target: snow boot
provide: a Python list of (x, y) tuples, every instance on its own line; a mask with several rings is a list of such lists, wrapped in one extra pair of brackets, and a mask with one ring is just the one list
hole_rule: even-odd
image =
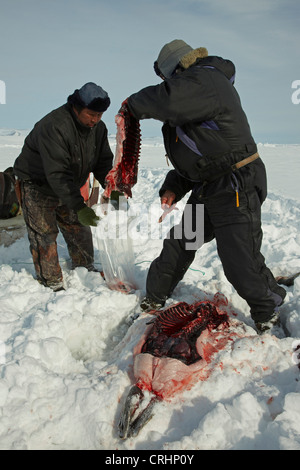
[(62, 281), (61, 282), (55, 283), (47, 283), (46, 286), (47, 287), (53, 290), (53, 292), (55, 292), (64, 291), (65, 289), (65, 288)]
[(51, 289), (55, 292), (64, 291), (65, 291), (65, 288), (62, 286), (58, 286)]
[(274, 312), (273, 316), (267, 321), (265, 322), (255, 322), (255, 325), (257, 329), (258, 334), (261, 335), (265, 334), (265, 333), (273, 335), (279, 338), (279, 339), (284, 337), (286, 336), (282, 327), (279, 315), (279, 312)]
[(155, 300), (147, 296), (141, 301), (140, 306), (141, 310), (146, 313), (151, 313), (151, 312), (159, 310), (164, 306), (165, 302), (161, 301), (161, 302)]
[(42, 285), (46, 287), (51, 289), (53, 292), (57, 292), (61, 291), (66, 290), (64, 286), (62, 281), (60, 281), (56, 283), (48, 283), (40, 279), (37, 279), (38, 282)]

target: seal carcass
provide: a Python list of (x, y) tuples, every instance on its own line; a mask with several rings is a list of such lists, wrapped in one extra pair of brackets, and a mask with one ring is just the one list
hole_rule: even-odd
[(191, 388), (197, 381), (207, 379), (214, 366), (214, 354), (224, 348), (234, 335), (230, 334), (229, 318), (226, 312), (219, 307), (216, 302), (211, 302), (206, 300), (191, 305), (184, 302), (179, 303), (163, 311), (157, 311), (155, 316), (148, 324), (145, 333), (135, 348), (134, 353), (134, 375), (136, 382), (131, 388), (125, 402), (119, 423), (119, 434), (122, 439), (137, 435), (139, 431), (153, 416), (153, 407), (159, 400), (169, 400), (178, 392)]

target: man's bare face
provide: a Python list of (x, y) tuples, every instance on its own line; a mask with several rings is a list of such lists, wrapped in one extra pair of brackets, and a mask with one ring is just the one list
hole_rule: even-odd
[(83, 108), (79, 113), (74, 107), (74, 111), (77, 117), (81, 124), (88, 127), (92, 128), (96, 125), (98, 124), (102, 117), (103, 113), (99, 112), (93, 111), (87, 108)]

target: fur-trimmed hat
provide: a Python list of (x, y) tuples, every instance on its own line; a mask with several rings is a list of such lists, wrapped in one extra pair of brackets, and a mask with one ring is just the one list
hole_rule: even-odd
[(79, 89), (76, 89), (73, 94), (68, 97), (68, 103), (92, 110), (98, 112), (102, 112), (106, 111), (110, 104), (110, 99), (106, 91), (99, 86), (92, 82), (88, 82)]
[(163, 78), (171, 78), (178, 65), (185, 69), (191, 66), (197, 59), (206, 57), (208, 56), (208, 52), (206, 48), (202, 47), (194, 49), (182, 40), (176, 39), (166, 44), (161, 50), (157, 59), (154, 64), (154, 68), (157, 75), (161, 76)]

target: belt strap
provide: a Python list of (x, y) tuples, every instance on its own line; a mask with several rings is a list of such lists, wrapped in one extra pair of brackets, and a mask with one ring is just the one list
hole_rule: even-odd
[(231, 166), (232, 170), (235, 171), (244, 166), (254, 161), (258, 158), (260, 157), (258, 153), (257, 152), (252, 155), (236, 163)]

